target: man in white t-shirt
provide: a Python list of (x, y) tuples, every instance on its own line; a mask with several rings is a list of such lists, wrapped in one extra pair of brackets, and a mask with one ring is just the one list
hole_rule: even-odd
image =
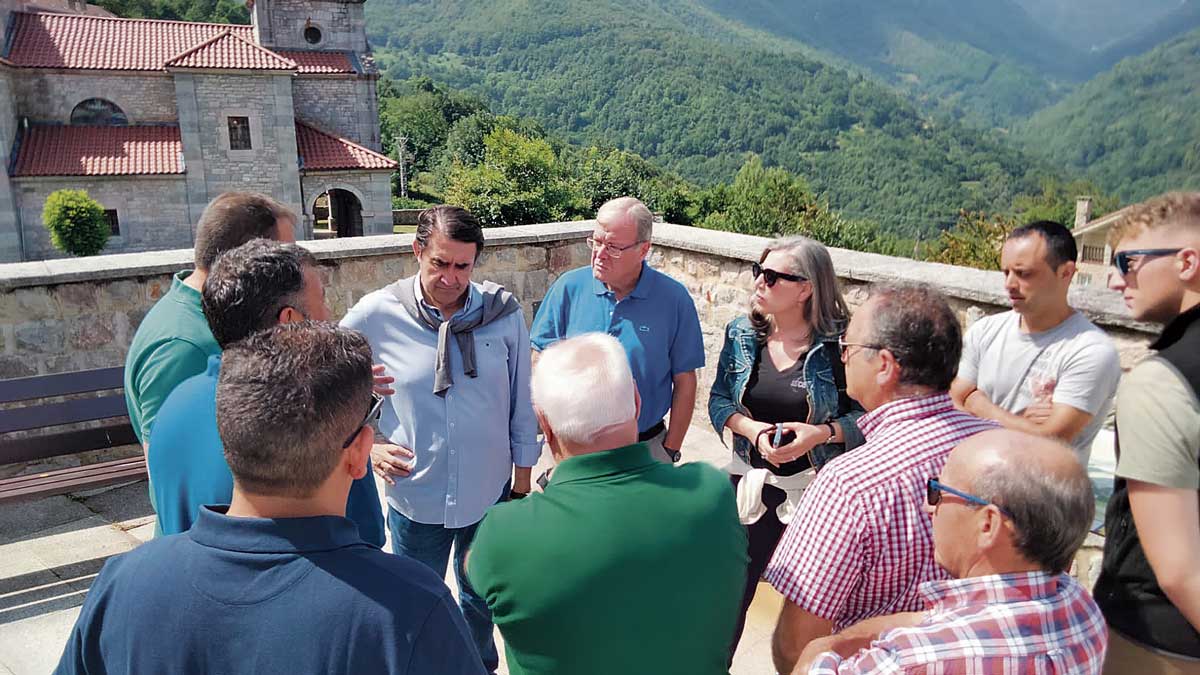
[(1059, 439), (1071, 445), (1082, 463), (1087, 464), (1092, 443), (1112, 405), (1121, 372), (1118, 353), (1106, 334), (1068, 304), (1068, 291), (1075, 272), (1076, 245), (1070, 231), (1059, 223), (1040, 221), (1014, 229), (1002, 248), (1001, 266), (1013, 310), (978, 320), (965, 334), (963, 356), (950, 394), (958, 407), (980, 417), (995, 420), (1005, 427)]

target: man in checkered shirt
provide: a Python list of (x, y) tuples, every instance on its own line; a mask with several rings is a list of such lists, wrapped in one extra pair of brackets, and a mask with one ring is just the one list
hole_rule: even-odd
[(807, 643), (872, 617), (918, 610), (923, 605), (917, 588), (922, 582), (949, 578), (934, 562), (931, 521), (922, 506), (927, 479), (939, 474), (951, 450), (964, 438), (997, 426), (955, 409), (948, 393), (961, 355), (961, 328), (945, 297), (925, 286), (877, 288), (850, 321), (842, 345), (848, 394), (870, 411), (858, 421), (867, 443), (827, 464), (808, 488), (764, 576), (786, 599), (773, 639), (773, 657), (779, 672), (790, 673)]
[(835, 636), (810, 642), (796, 671), (814, 675), (840, 675), (874, 673), (910, 673), (988, 675), (994, 673), (1098, 675), (1102, 670), (1107, 642), (1105, 620), (1087, 590), (1066, 573), (1076, 550), (1085, 538), (1094, 513), (1094, 499), (1088, 475), (1069, 447), (1056, 441), (1015, 431), (990, 431), (972, 437), (955, 449), (937, 481), (929, 481), (927, 496), (933, 524), (936, 562), (954, 576), (955, 580), (925, 582), (920, 589), (927, 611), (869, 620)]

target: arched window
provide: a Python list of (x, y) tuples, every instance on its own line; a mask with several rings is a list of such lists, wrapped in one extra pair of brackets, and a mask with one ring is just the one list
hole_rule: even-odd
[(79, 103), (71, 113), (71, 124), (78, 125), (128, 125), (128, 120), (124, 112), (115, 104), (110, 101), (99, 98), (92, 98)]

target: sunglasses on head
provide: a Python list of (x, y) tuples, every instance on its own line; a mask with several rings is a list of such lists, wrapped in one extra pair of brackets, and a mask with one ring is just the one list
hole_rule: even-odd
[(1162, 249), (1140, 249), (1121, 251), (1114, 254), (1112, 264), (1122, 276), (1128, 275), (1131, 270), (1131, 265), (1135, 257), (1143, 258), (1173, 255), (1182, 250), (1181, 248), (1164, 248)]
[(773, 287), (777, 281), (781, 279), (789, 281), (798, 282), (809, 280), (804, 276), (783, 273), (767, 268), (762, 267), (760, 263), (752, 263), (751, 266), (752, 275), (756, 280), (761, 274), (767, 287)]

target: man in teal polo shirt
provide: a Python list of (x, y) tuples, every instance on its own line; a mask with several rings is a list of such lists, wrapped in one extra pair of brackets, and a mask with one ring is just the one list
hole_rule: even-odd
[(124, 393), (132, 426), (143, 447), (148, 444), (151, 430), (160, 406), (173, 389), (185, 380), (205, 371), (210, 356), (217, 355), (220, 351), (201, 309), (201, 291), (209, 269), (219, 254), (256, 238), (267, 238), (287, 243), (295, 241), (294, 233), (295, 215), (288, 209), (266, 195), (247, 192), (227, 192), (217, 197), (206, 207), (197, 224), (194, 249), (195, 270), (176, 273), (169, 290), (148, 312), (138, 327), (128, 351), (124, 374)]
[(652, 459), (645, 444), (636, 442), (639, 399), (623, 347), (611, 336), (592, 334), (565, 340), (544, 350), (534, 368), (531, 385), (534, 408), (558, 466), (544, 492), (491, 507), (479, 528), (468, 558), (468, 575), (473, 588), (486, 600), (506, 643), (511, 674), (725, 673), (747, 568), (747, 537), (737, 515), (733, 491), (725, 475), (704, 464), (668, 465)]
[[(695, 371), (705, 365), (703, 339), (694, 301), (683, 285), (645, 263), (652, 235), (653, 215), (641, 201), (631, 197), (623, 197), (606, 202), (597, 212), (595, 229), (588, 239), (591, 250), (591, 265), (568, 272), (560, 277), (546, 295), (534, 319), (529, 335), (534, 349), (540, 351), (559, 340), (590, 332), (603, 332), (616, 337), (624, 348), (642, 401), (637, 440), (647, 442), (653, 456), (663, 461), (677, 461), (694, 410), (697, 384)], [(669, 409), (669, 423), (663, 423)]]

